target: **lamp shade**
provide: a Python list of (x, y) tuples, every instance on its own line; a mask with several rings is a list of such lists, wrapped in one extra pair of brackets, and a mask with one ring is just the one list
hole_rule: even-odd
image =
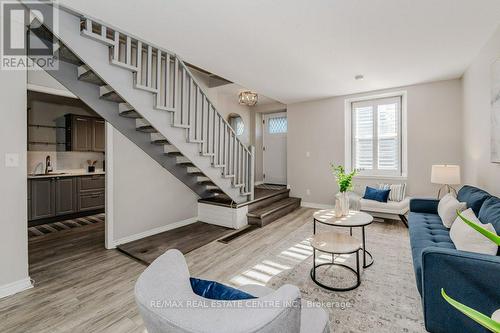
[(456, 165), (432, 165), (431, 179), (431, 183), (438, 184), (457, 185), (461, 183), (460, 170), (460, 166)]

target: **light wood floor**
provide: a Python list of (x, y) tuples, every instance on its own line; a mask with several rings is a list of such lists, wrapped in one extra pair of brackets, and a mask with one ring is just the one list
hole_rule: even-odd
[[(35, 288), (13, 296), (0, 300), (0, 333), (48, 332), (146, 332), (134, 303), (133, 290), (135, 281), (145, 266), (114, 250), (105, 250), (103, 225), (92, 225), (36, 238), (29, 242), (30, 275), (35, 281)], [(302, 208), (263, 228), (245, 235), (228, 244), (213, 242), (189, 253), (187, 259), (192, 275), (238, 286), (249, 282), (265, 284), (269, 276), (265, 274), (257, 275), (247, 274), (253, 267), (267, 261), (276, 268), (275, 272), (280, 272), (280, 265), (272, 263), (273, 258), (289, 247), (296, 243), (298, 237), (306, 238), (312, 234), (312, 225), (310, 235), (297, 235), (297, 229), (312, 220), (313, 209)]]

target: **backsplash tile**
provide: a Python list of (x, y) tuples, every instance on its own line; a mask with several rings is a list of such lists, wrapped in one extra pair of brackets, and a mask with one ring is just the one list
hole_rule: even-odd
[(97, 160), (96, 168), (101, 169), (103, 165), (104, 155), (105, 154), (96, 152), (67, 152), (45, 151), (27, 151), (27, 174), (36, 173), (43, 173), (45, 169), (45, 162), (46, 156), (50, 156), (52, 166), (53, 170), (62, 170), (85, 169), (87, 166), (87, 160)]

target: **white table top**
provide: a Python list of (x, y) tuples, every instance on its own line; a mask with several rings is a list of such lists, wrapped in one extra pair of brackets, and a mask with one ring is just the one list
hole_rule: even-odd
[(349, 215), (336, 218), (335, 214), (335, 210), (328, 209), (330, 210), (322, 210), (315, 212), (313, 216), (318, 222), (334, 226), (351, 227), (359, 227), (368, 225), (373, 222), (373, 217), (369, 214), (363, 212), (357, 211), (349, 211)]
[(338, 254), (345, 254), (352, 253), (361, 249), (362, 247), (361, 243), (357, 240), (351, 236), (336, 232), (321, 232), (321, 233), (314, 235), (310, 242), (312, 247), (322, 252)]

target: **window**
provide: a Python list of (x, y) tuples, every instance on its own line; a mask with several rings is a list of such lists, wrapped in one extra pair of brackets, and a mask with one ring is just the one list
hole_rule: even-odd
[(273, 117), (269, 118), (268, 125), (268, 132), (271, 134), (276, 134), (287, 133), (287, 118), (288, 117), (285, 116), (281, 117)]
[(347, 131), (349, 138), (346, 134), (346, 160), (348, 169), (358, 169), (361, 176), (405, 176), (405, 155), (403, 125), (403, 95), (388, 97), (346, 101)]

